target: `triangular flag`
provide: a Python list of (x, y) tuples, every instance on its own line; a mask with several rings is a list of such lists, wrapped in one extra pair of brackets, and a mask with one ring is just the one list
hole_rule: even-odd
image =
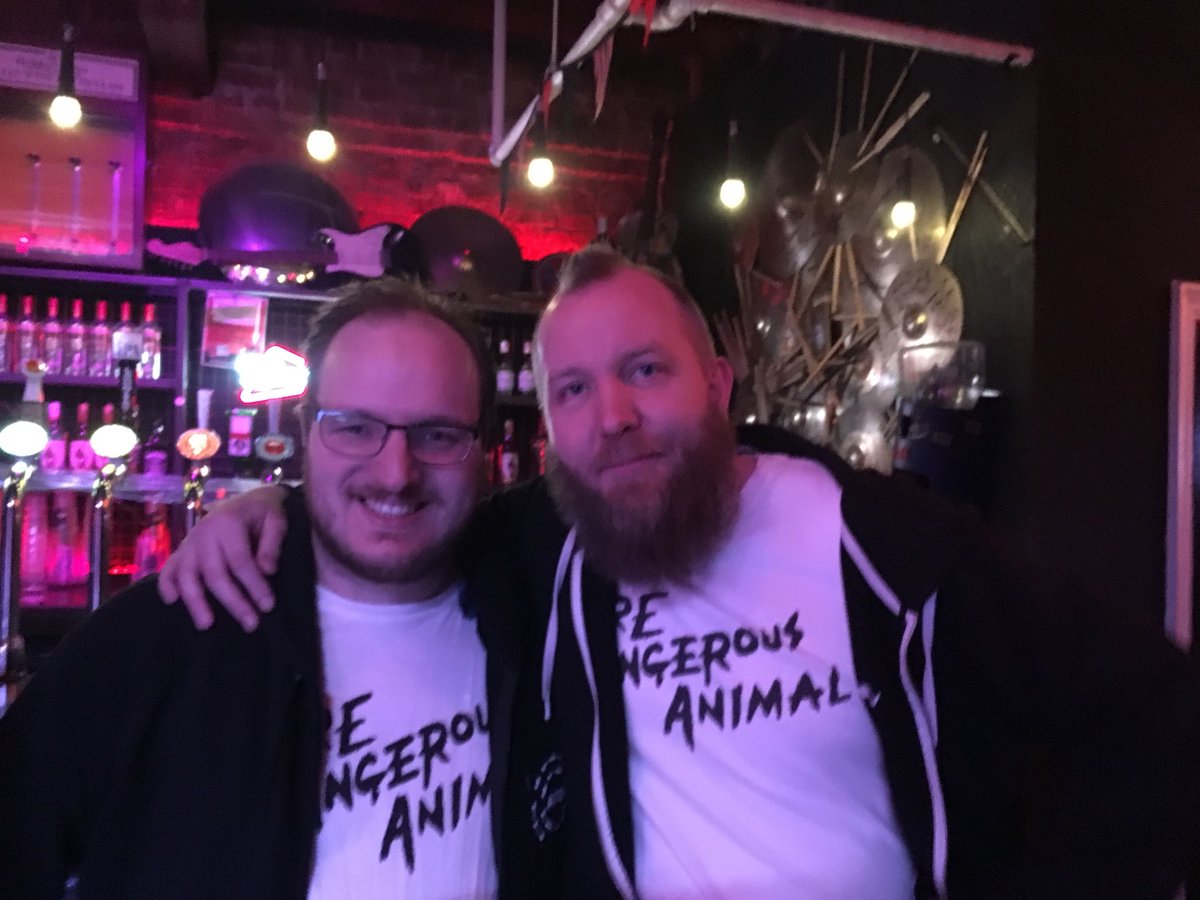
[(629, 7), (629, 14), (633, 15), (641, 12), (645, 18), (645, 24), (643, 42), (643, 47), (647, 47), (651, 29), (651, 25), (656, 9), (656, 0), (632, 0)]
[(553, 83), (552, 78), (548, 77), (543, 82), (541, 97), (541, 111), (545, 128), (545, 132), (548, 136), (548, 129), (549, 125), (548, 118), (548, 113), (550, 104), (553, 98)]
[(604, 104), (614, 45), (614, 34), (610, 33), (594, 50), (592, 56), (595, 84), (595, 104), (594, 121), (598, 120)]

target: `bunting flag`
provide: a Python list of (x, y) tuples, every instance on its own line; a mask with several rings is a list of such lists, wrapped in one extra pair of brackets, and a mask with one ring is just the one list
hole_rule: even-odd
[(595, 85), (595, 106), (594, 121), (598, 120), (604, 104), (614, 45), (614, 34), (610, 33), (594, 50), (592, 56)]
[(544, 131), (548, 142), (549, 128), (549, 122), (548, 118), (549, 108), (553, 98), (553, 81), (549, 74), (544, 80), (542, 88), (540, 106), (543, 119)]
[(632, 0), (628, 11), (631, 16), (640, 12), (644, 14), (645, 18), (645, 24), (643, 42), (643, 47), (647, 46), (651, 31), (651, 25), (656, 9), (656, 0)]

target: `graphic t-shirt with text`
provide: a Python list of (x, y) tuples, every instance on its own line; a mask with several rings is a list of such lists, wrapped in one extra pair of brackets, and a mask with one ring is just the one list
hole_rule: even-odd
[(654, 900), (689, 897), (802, 898), (809, 900), (887, 900), (912, 897), (915, 877), (892, 810), (879, 742), (868, 715), (869, 689), (858, 684), (852, 657), (840, 562), (840, 490), (830, 475), (814, 462), (761, 455), (741, 497), (741, 512), (729, 540), (695, 586), (621, 586), (618, 636), (631, 751), (630, 773), (634, 813), (636, 879), (640, 896)]
[(422, 603), (386, 605), (355, 602), (318, 587), (318, 605), (329, 716), (326, 765), (321, 784), (321, 823), (309, 900), (400, 900), (404, 898), (469, 898), (493, 896), (496, 888), (490, 825), (488, 722), (485, 694), (485, 660), (474, 622), (465, 618), (459, 603), (460, 585)]

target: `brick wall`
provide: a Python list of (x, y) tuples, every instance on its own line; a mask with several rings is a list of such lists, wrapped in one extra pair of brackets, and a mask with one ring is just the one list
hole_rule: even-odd
[[(314, 112), (315, 72), (320, 40), (314, 32), (285, 27), (224, 25), (216, 27), (217, 79), (213, 94), (198, 99), (157, 89), (151, 94), (149, 124), (148, 222), (160, 225), (193, 227), (203, 190), (230, 171), (252, 161), (287, 161), (317, 170), (343, 193), (357, 212), (362, 228), (385, 220), (407, 225), (425, 211), (447, 204), (469, 205), (500, 217), (516, 236), (527, 259), (577, 247), (593, 236), (597, 214), (614, 219), (636, 207), (643, 193), (650, 117), (656, 106), (677, 107), (683, 96), (682, 78), (637, 78), (638, 34), (620, 34), (609, 98), (599, 122), (591, 123), (592, 81), (589, 65), (572, 76), (569, 92), (554, 104), (550, 147), (559, 171), (555, 185), (541, 193), (527, 186), (521, 171), (514, 171), (507, 210), (499, 216), (499, 174), (486, 159), (490, 133), (491, 63), (487, 39), (387, 41), (326, 36), (331, 126), (340, 144), (337, 158), (323, 166), (310, 160), (303, 146)], [(538, 90), (541, 68), (509, 56), (508, 122)]]

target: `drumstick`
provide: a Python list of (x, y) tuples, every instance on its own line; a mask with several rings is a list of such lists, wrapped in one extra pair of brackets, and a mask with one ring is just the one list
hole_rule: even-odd
[(863, 327), (865, 324), (865, 312), (862, 298), (860, 281), (852, 249), (848, 248), (847, 259), (847, 267), (854, 293), (856, 312), (855, 322), (857, 327)]
[(871, 142), (878, 128), (895, 98), (900, 90), (917, 56), (919, 51), (914, 49), (878, 114), (875, 120), (859, 148), (858, 152), (860, 157)]
[(862, 89), (861, 92), (859, 113), (857, 125), (857, 131), (861, 132), (864, 127), (866, 109), (868, 98), (874, 43), (869, 43), (866, 52)]
[(981, 172), (984, 159), (987, 153), (986, 143), (987, 133), (985, 130), (980, 137), (969, 165), (967, 175), (961, 187), (943, 236), (936, 262), (940, 264), (945, 258), (952, 238), (955, 232), (968, 199)]
[(896, 136), (904, 126), (910, 122), (929, 99), (930, 91), (925, 91), (916, 98), (910, 106), (881, 136), (869, 152), (864, 155), (851, 167), (850, 171), (853, 172), (884, 150)]

